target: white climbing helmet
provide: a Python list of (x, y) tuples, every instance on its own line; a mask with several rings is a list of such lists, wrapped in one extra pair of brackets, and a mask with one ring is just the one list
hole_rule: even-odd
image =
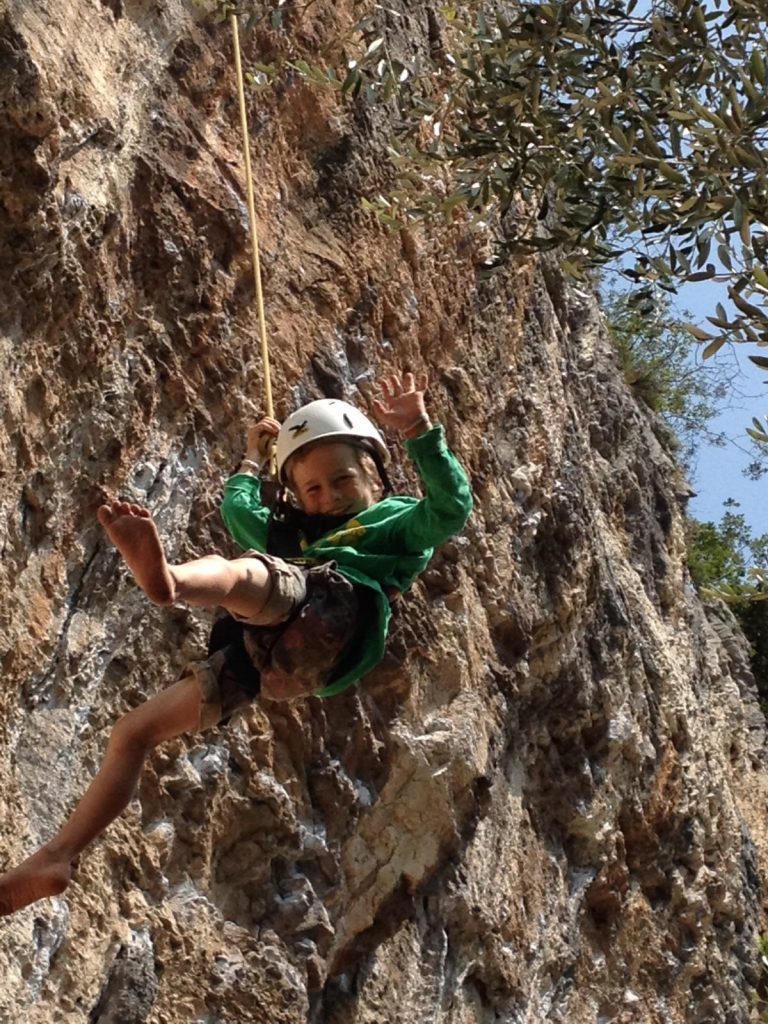
[(367, 442), (378, 454), (383, 463), (388, 462), (389, 455), (384, 439), (371, 420), (358, 409), (345, 401), (334, 399), (320, 399), (303, 406), (291, 414), (283, 423), (278, 434), (275, 449), (279, 480), (286, 482), (283, 471), (286, 463), (290, 457), (302, 448), (316, 441), (336, 438), (342, 440)]

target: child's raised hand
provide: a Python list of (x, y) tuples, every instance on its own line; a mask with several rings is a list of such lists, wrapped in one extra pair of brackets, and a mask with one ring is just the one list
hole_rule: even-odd
[(382, 378), (379, 384), (383, 397), (373, 401), (373, 413), (381, 425), (403, 433), (409, 438), (418, 436), (430, 428), (431, 424), (425, 406), (425, 394), (428, 384), (428, 373), (420, 373), (416, 381), (412, 373), (406, 373), (401, 381), (399, 376), (395, 374)]
[(280, 431), (280, 423), (275, 419), (268, 417), (264, 417), (248, 429), (247, 435), (246, 458), (258, 461), (265, 459), (269, 454), (270, 446)]

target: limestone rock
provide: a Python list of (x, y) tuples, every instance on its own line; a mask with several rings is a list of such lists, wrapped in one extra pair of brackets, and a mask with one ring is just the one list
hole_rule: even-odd
[[(360, 198), (383, 188), (385, 119), (294, 80), (251, 97), (254, 166), (278, 413), (323, 394), (360, 401), (377, 374), (429, 368), (432, 408), (473, 479), (477, 511), (398, 606), (386, 661), (357, 688), (331, 700), (254, 707), (222, 728), (159, 747), (128, 810), (82, 858), (68, 893), (0, 921), (0, 1020), (28, 1024), (263, 1024), (540, 1024), (743, 1024), (753, 1018), (768, 859), (765, 732), (743, 644), (725, 607), (702, 608), (687, 576), (678, 471), (649, 414), (624, 388), (594, 300), (566, 284), (553, 257), (519, 262), (486, 282), (478, 278), (473, 246), (459, 226), (396, 238), (361, 211)], [(10, 0), (0, 18), (0, 539), (2, 543), (0, 817), (3, 866), (12, 864), (53, 834), (97, 768), (115, 718), (171, 681), (206, 646), (206, 614), (149, 607), (95, 524), (94, 510), (107, 494), (149, 504), (175, 558), (234, 549), (217, 515), (218, 495), (242, 448), (245, 425), (260, 409), (262, 389), (228, 28), (184, 0)], [(352, 20), (352, 3), (319, 0), (294, 30), (315, 47)], [(426, 46), (440, 19), (422, 5), (407, 5), (403, 45)], [(416, 488), (415, 472), (393, 440), (396, 486)], [(244, 39), (248, 60), (261, 59), (274, 42), (259, 28)]]

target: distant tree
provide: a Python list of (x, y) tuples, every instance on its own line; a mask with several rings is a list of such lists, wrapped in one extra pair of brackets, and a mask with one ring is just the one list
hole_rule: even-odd
[(739, 504), (729, 498), (720, 523), (689, 521), (688, 562), (692, 577), (699, 588), (706, 594), (723, 598), (729, 603), (750, 645), (750, 660), (764, 708), (768, 709), (768, 533), (754, 536), (743, 515), (737, 511)]
[(756, 418), (752, 420), (752, 426), (747, 431), (752, 440), (752, 459), (742, 473), (751, 480), (760, 480), (768, 471), (768, 417), (763, 421)]
[(688, 565), (695, 583), (706, 592), (722, 598), (737, 607), (746, 603), (768, 600), (768, 532), (754, 537), (743, 515), (735, 510), (739, 508), (739, 503), (730, 498), (724, 504), (726, 509), (719, 524), (690, 520), (688, 551)]
[(758, 536), (754, 536), (743, 515), (737, 511), (739, 503), (729, 498), (724, 504), (726, 509), (719, 524), (691, 521), (691, 541), (689, 549), (689, 567), (696, 584), (706, 588), (739, 587), (747, 581), (750, 565), (764, 572), (768, 569), (768, 532)]
[(702, 443), (724, 445), (726, 438), (710, 429), (710, 421), (721, 412), (735, 387), (734, 378), (739, 371), (733, 362), (727, 363), (721, 359), (703, 364), (691, 350), (691, 340), (674, 309), (669, 295), (662, 294), (649, 310), (634, 292), (609, 291), (601, 297), (601, 306), (605, 312), (608, 329), (617, 349), (625, 379), (636, 395), (664, 419), (673, 433), (680, 458), (692, 473), (695, 455)]

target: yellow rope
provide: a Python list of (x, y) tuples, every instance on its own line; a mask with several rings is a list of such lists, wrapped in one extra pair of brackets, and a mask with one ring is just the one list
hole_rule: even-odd
[(232, 13), (231, 19), (237, 80), (246, 177), (246, 187), (252, 246), (252, 256), (257, 305), (260, 328), (261, 352), (264, 371), (265, 407), (268, 416), (274, 419), (274, 414), (269, 357), (265, 317), (256, 219), (253, 190), (253, 182), (244, 83), (237, 16)]

